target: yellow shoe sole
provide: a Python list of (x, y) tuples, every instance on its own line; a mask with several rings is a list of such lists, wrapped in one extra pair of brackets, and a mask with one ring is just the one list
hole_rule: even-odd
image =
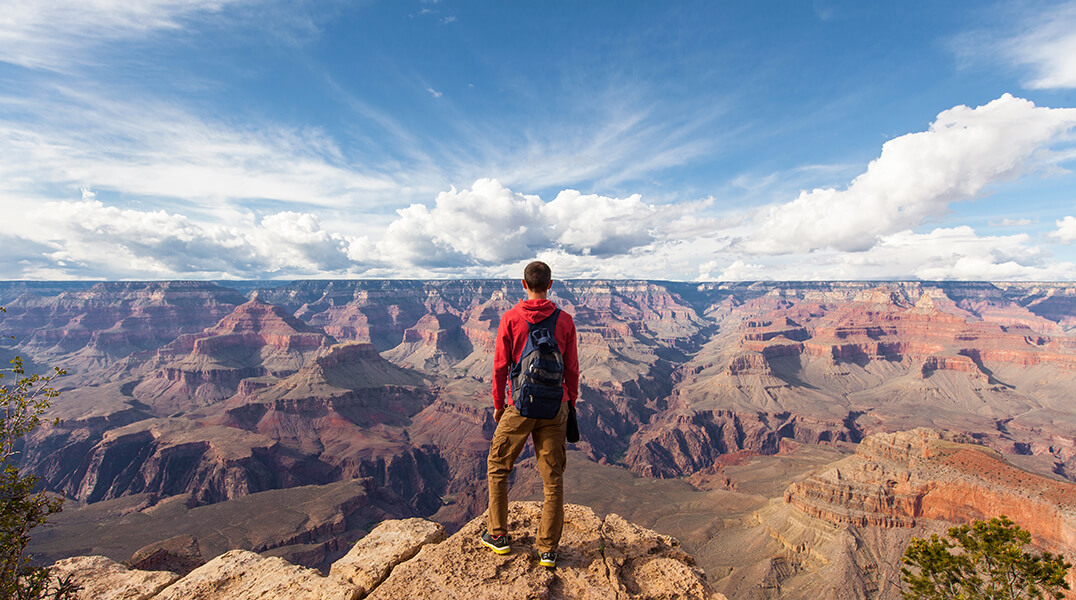
[(497, 554), (502, 555), (508, 554), (512, 550), (508, 547), (501, 548), (493, 545), (483, 539), (480, 538), (480, 542), (487, 547)]

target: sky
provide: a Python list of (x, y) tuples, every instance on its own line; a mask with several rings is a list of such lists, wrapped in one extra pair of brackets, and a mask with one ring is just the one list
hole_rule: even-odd
[(101, 279), (516, 278), (535, 257), (551, 264), (555, 278), (612, 278), (705, 281), (784, 280), (933, 280), (1076, 281), (1076, 1), (963, 2), (534, 0), (0, 0), (0, 280)]

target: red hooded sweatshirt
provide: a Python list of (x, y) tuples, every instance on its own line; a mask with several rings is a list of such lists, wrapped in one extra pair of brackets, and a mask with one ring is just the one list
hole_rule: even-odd
[[(506, 384), (510, 367), (519, 360), (529, 332), (528, 323), (538, 323), (552, 314), (556, 308), (555, 304), (547, 299), (530, 299), (521, 301), (502, 316), (496, 338), (493, 374), (493, 395), (495, 409), (505, 408)], [(572, 316), (562, 310), (557, 319), (554, 335), (562, 354), (564, 365), (563, 379), (564, 395), (562, 401), (569, 401), (573, 407), (578, 396), (579, 373), (575, 325)]]

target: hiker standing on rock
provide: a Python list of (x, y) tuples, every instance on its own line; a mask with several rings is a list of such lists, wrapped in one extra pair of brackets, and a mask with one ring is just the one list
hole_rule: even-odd
[(544, 496), (543, 511), (536, 541), (540, 565), (554, 569), (564, 521), (563, 473), (566, 463), (566, 433), (569, 416), (577, 400), (579, 374), (575, 325), (572, 316), (560, 310), (546, 297), (552, 283), (550, 267), (543, 262), (535, 261), (526, 266), (522, 283), (528, 297), (502, 315), (497, 334), (493, 372), (494, 419), (497, 423), (488, 458), (489, 505), (486, 531), (481, 535), (481, 542), (498, 554), (509, 554), (507, 479), (528, 437), (532, 438), (538, 467), (543, 478)]

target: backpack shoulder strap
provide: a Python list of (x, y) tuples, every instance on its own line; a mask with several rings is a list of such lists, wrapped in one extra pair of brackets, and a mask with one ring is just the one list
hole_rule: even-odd
[(555, 333), (556, 325), (561, 310), (557, 307), (548, 317), (537, 323), (529, 324), (531, 330), (538, 327), (542, 327), (548, 329), (551, 333)]

